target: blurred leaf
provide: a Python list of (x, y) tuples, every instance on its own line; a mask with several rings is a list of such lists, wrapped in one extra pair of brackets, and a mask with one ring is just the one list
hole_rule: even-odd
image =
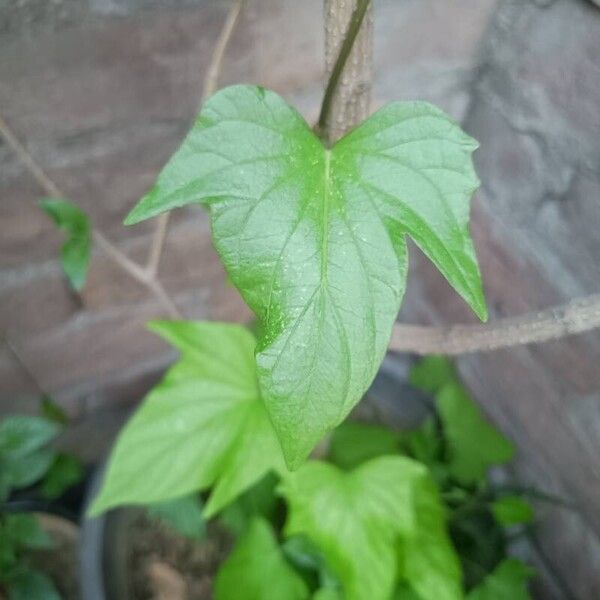
[(60, 497), (63, 493), (83, 479), (84, 469), (80, 461), (74, 456), (62, 454), (58, 454), (46, 474), (42, 483), (41, 489), (41, 493), (44, 497), (52, 499)]
[(36, 549), (40, 549), (52, 547), (53, 543), (48, 534), (42, 529), (37, 518), (32, 513), (9, 513), (4, 516), (3, 534), (17, 546), (27, 548)]
[(334, 588), (322, 588), (317, 590), (313, 596), (312, 595), (312, 600), (344, 600), (343, 596), (342, 596), (340, 591)]
[(285, 532), (287, 536), (305, 535), (323, 552), (329, 567), (342, 583), (346, 600), (388, 600), (392, 593), (396, 579), (401, 577), (411, 584), (423, 597), (439, 600), (455, 600), (462, 597), (460, 567), (445, 530), (444, 513), (435, 488), (424, 466), (402, 456), (387, 456), (374, 459), (347, 473), (330, 464), (312, 461), (285, 477), (280, 488), (288, 503), (289, 511)]
[(203, 506), (201, 500), (197, 494), (191, 495), (160, 503), (151, 505), (147, 508), (148, 514), (152, 517), (165, 523), (175, 531), (180, 534), (190, 539), (200, 540), (204, 538), (206, 534), (206, 523), (202, 512)]
[(155, 387), (121, 433), (111, 456), (104, 484), (90, 511), (92, 515), (121, 504), (148, 504), (176, 498), (198, 490), (213, 488), (204, 512), (206, 518), (212, 516), (269, 472), (285, 470), (281, 449), (259, 393), (254, 356), (255, 339), (246, 329), (238, 325), (181, 321), (177, 322), (153, 322), (150, 328), (177, 347), (182, 353), (180, 360), (168, 371), (162, 382)]
[(400, 438), (400, 434), (382, 426), (346, 421), (336, 428), (332, 433), (328, 460), (334, 464), (344, 469), (351, 469), (366, 461), (383, 455), (398, 454)]
[(425, 358), (416, 363), (412, 368), (410, 372), (410, 382), (412, 386), (428, 394), (434, 395), (444, 387), (447, 383), (454, 383), (458, 382), (456, 372), (451, 361), (443, 356), (437, 355), (433, 355)]
[(505, 496), (493, 502), (491, 508), (496, 521), (503, 526), (507, 526), (530, 523), (534, 517), (534, 510), (530, 504), (518, 496)]
[(263, 519), (255, 518), (247, 530), (239, 540), (230, 556), (220, 567), (215, 580), (215, 600), (306, 600), (310, 597), (308, 588), (303, 580), (286, 561), (278, 544), (270, 525)]
[(59, 425), (66, 425), (68, 422), (68, 417), (62, 408), (54, 402), (52, 398), (48, 396), (43, 396), (40, 403), (42, 416), (48, 420), (56, 423)]
[(483, 416), (480, 410), (459, 383), (445, 384), (436, 397), (437, 410), (443, 426), (443, 434), (449, 451), (448, 464), (450, 472), (456, 479), (465, 484), (473, 484), (484, 478), (489, 467), (507, 462), (513, 457), (514, 451), (513, 445), (494, 427)]
[(79, 291), (84, 287), (90, 260), (91, 246), (91, 233), (89, 220), (86, 214), (70, 201), (62, 199), (49, 198), (41, 201), (40, 206), (46, 212), (59, 228), (67, 234), (61, 249), (61, 263), (64, 271), (72, 287)]
[(219, 519), (227, 528), (237, 536), (241, 535), (246, 529), (250, 522), (256, 517), (262, 517), (272, 522), (279, 499), (275, 492), (279, 479), (274, 473), (267, 473), (266, 475), (239, 496), (221, 511)]
[(61, 600), (60, 595), (51, 580), (44, 574), (40, 572), (32, 570), (26, 570), (13, 579), (8, 586), (8, 600)]
[(330, 570), (323, 554), (306, 536), (292, 536), (284, 541), (282, 545), (282, 549), (286, 557), (296, 570), (304, 575), (313, 585), (312, 587), (318, 587), (337, 590), (341, 587), (338, 579)]
[(402, 439), (404, 448), (409, 455), (419, 461), (429, 466), (440, 461), (442, 457), (443, 445), (442, 435), (437, 425), (435, 418), (430, 416), (423, 422), (419, 428), (404, 433)]
[(18, 415), (20, 416), (9, 416), (0, 421), (0, 457), (19, 458), (27, 455), (39, 449), (53, 439), (58, 433), (60, 428), (54, 423), (46, 419), (39, 417)]
[(530, 600), (531, 597), (527, 588), (527, 583), (530, 578), (534, 576), (535, 571), (521, 562), (515, 559), (506, 559), (475, 589), (468, 594), (467, 600)]
[(0, 458), (0, 468), (3, 472), (3, 481), (9, 488), (14, 489), (26, 488), (37, 482), (47, 473), (55, 459), (55, 452), (47, 448), (43, 448), (26, 455), (15, 457)]

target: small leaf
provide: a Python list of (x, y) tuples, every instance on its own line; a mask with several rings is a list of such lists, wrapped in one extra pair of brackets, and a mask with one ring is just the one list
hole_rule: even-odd
[(40, 572), (32, 570), (26, 570), (13, 579), (8, 586), (9, 595), (7, 600), (61, 600), (60, 595), (51, 580), (44, 574)]
[(303, 580), (285, 560), (270, 525), (264, 519), (255, 519), (247, 531), (238, 542), (229, 558), (221, 566), (215, 580), (215, 600), (309, 600), (309, 591)]
[(518, 560), (514, 559), (506, 559), (489, 575), (488, 575), (480, 585), (469, 593), (466, 600), (530, 600), (531, 597), (527, 588), (527, 581), (534, 576), (535, 571)]
[(121, 433), (111, 456), (103, 488), (90, 510), (92, 515), (121, 504), (146, 504), (164, 501), (213, 487), (204, 512), (206, 518), (212, 516), (269, 472), (285, 469), (281, 450), (259, 393), (253, 354), (256, 339), (244, 328), (236, 324), (182, 322), (153, 322), (150, 328), (178, 348), (182, 354), (180, 360), (167, 373), (161, 383), (154, 388)]
[(504, 526), (508, 526), (531, 523), (534, 517), (534, 512), (532, 507), (528, 502), (517, 496), (506, 496), (493, 502), (492, 507), (492, 512), (497, 522)]
[(406, 235), (410, 235), (481, 318), (487, 316), (474, 249), (468, 232), (469, 200), (478, 184), (470, 155), (478, 145), (441, 111), (427, 103), (393, 103), (381, 109), (328, 150), (298, 113), (274, 92), (251, 86), (235, 86), (222, 90), (207, 101), (184, 143), (163, 170), (156, 183), (125, 220), (128, 225), (189, 203), (203, 203), (210, 209), (215, 246), (234, 284), (261, 322), (256, 358), (263, 397), (290, 467), (298, 467), (322, 437), (341, 422), (369, 387), (385, 354), (404, 291), (407, 267)]
[(4, 533), (16, 546), (25, 548), (36, 549), (43, 549), (52, 547), (53, 543), (51, 538), (41, 527), (38, 520), (33, 514), (27, 513), (15, 513), (4, 516)]
[(90, 260), (91, 246), (91, 232), (89, 220), (85, 213), (70, 201), (61, 199), (49, 198), (40, 202), (41, 207), (55, 223), (55, 224), (68, 235), (61, 248), (61, 263), (64, 271), (72, 287), (79, 291), (84, 287)]
[(148, 507), (148, 515), (165, 523), (175, 531), (180, 534), (190, 539), (196, 540), (200, 540), (204, 538), (206, 533), (206, 523), (202, 512), (203, 506), (198, 494), (194, 494), (152, 505)]
[(433, 355), (425, 358), (421, 360), (413, 366), (410, 372), (410, 382), (412, 386), (428, 394), (435, 394), (443, 388), (447, 383), (455, 383), (459, 381), (451, 361), (443, 356)]
[(333, 431), (329, 451), (329, 461), (344, 469), (351, 469), (358, 466), (362, 463), (376, 457), (398, 453), (401, 436), (396, 432), (382, 426), (352, 422), (348, 421), (342, 424)]
[(0, 421), (0, 456), (16, 458), (25, 456), (39, 449), (53, 439), (59, 431), (59, 427), (54, 423), (46, 419), (40, 417), (24, 416), (9, 416)]
[(436, 399), (437, 410), (443, 425), (444, 434), (449, 450), (449, 468), (452, 475), (462, 483), (471, 484), (481, 480), (489, 467), (510, 461), (514, 453), (514, 447), (504, 436), (483, 417), (480, 410), (460, 384), (452, 383), (443, 387)]
[(312, 461), (284, 478), (281, 489), (288, 503), (289, 511), (285, 532), (288, 536), (305, 535), (322, 551), (332, 571), (342, 583), (346, 600), (389, 600), (397, 578), (403, 578), (425, 598), (444, 600), (457, 600), (462, 597), (460, 567), (446, 534), (443, 509), (434, 486), (422, 465), (402, 456), (386, 456), (369, 461), (349, 473), (331, 465)]
[(64, 493), (83, 478), (84, 472), (83, 466), (79, 460), (73, 456), (58, 453), (44, 478), (41, 488), (41, 493), (44, 497), (52, 499), (60, 497)]

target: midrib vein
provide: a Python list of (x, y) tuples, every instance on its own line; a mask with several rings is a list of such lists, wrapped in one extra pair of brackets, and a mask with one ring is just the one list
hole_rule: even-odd
[(327, 284), (327, 258), (329, 237), (328, 232), (329, 211), (330, 193), (330, 187), (331, 183), (330, 179), (331, 159), (331, 152), (329, 149), (325, 149), (324, 174), (324, 194), (323, 203), (322, 226), (321, 255), (321, 289)]

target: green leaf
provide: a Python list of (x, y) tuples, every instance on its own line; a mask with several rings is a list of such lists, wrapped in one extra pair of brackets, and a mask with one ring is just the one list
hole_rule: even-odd
[(401, 436), (396, 432), (381, 426), (347, 421), (333, 431), (329, 451), (329, 461), (344, 469), (351, 469), (370, 459), (385, 455), (396, 454), (398, 453)]
[(57, 434), (60, 428), (54, 423), (41, 417), (25, 416), (6, 416), (0, 423), (0, 456), (15, 458), (22, 457), (32, 453), (51, 441)]
[(70, 201), (59, 199), (49, 198), (40, 202), (41, 207), (62, 231), (68, 234), (61, 248), (61, 263), (64, 271), (72, 287), (77, 290), (81, 290), (85, 284), (90, 260), (91, 246), (91, 230), (89, 220), (85, 213)]
[(435, 394), (443, 388), (448, 383), (454, 383), (459, 381), (455, 370), (450, 360), (440, 355), (432, 355), (421, 360), (413, 366), (410, 372), (410, 382), (412, 386), (428, 394)]
[(32, 570), (26, 570), (13, 579), (8, 587), (8, 600), (61, 600), (60, 595), (51, 580), (44, 574), (40, 572)]
[(24, 456), (14, 457), (0, 458), (0, 468), (3, 472), (3, 483), (11, 488), (25, 488), (37, 482), (46, 475), (52, 464), (55, 459), (55, 452), (46, 448), (42, 448)]
[(443, 387), (436, 399), (437, 410), (443, 425), (444, 435), (449, 451), (449, 468), (452, 475), (458, 480), (466, 484), (476, 483), (484, 477), (488, 468), (493, 465), (504, 464), (512, 459), (514, 452), (514, 447), (504, 436), (483, 417), (480, 410), (461, 385), (451, 383)]
[(232, 553), (218, 571), (215, 582), (215, 600), (307, 600), (310, 592), (303, 580), (286, 561), (268, 522), (262, 519), (255, 519), (246, 532), (236, 545)]
[(484, 580), (480, 585), (469, 593), (466, 600), (530, 600), (531, 597), (527, 588), (527, 581), (534, 576), (535, 571), (518, 560), (514, 559), (506, 559), (489, 575)]
[(398, 577), (407, 581), (425, 598), (456, 600), (462, 597), (460, 567), (446, 534), (444, 513), (436, 490), (424, 466), (402, 456), (388, 456), (374, 459), (347, 473), (329, 464), (312, 461), (284, 478), (281, 489), (290, 507), (285, 530), (286, 536), (305, 535), (323, 552), (333, 573), (341, 580), (346, 600), (389, 600)]
[(206, 523), (202, 512), (203, 506), (201, 500), (197, 494), (194, 494), (152, 505), (148, 507), (148, 515), (165, 523), (175, 531), (180, 534), (190, 539), (200, 540), (204, 538), (206, 533)]
[(202, 203), (210, 209), (215, 246), (230, 277), (260, 321), (260, 335), (256, 357), (263, 396), (290, 467), (297, 468), (324, 434), (339, 424), (367, 390), (385, 354), (404, 291), (407, 266), (406, 234), (411, 236), (482, 319), (487, 317), (480, 277), (468, 229), (469, 199), (478, 185), (470, 154), (478, 146), (443, 112), (427, 103), (393, 103), (383, 108), (328, 150), (299, 114), (276, 94), (257, 86), (235, 86), (220, 91), (207, 101), (184, 143), (163, 170), (155, 185), (127, 217), (128, 225), (189, 203)]
[(322, 588), (317, 590), (313, 596), (312, 595), (312, 600), (344, 600), (339, 591), (333, 588)]
[(16, 546), (34, 549), (40, 549), (52, 547), (53, 543), (50, 537), (41, 527), (37, 519), (33, 514), (27, 513), (15, 513), (4, 516), (4, 525), (3, 534), (13, 542)]
[(155, 387), (121, 433), (111, 456), (103, 488), (90, 511), (92, 515), (121, 504), (149, 504), (176, 498), (198, 490), (213, 488), (204, 512), (206, 518), (212, 516), (271, 470), (285, 470), (281, 450), (259, 393), (253, 355), (256, 339), (244, 328), (234, 324), (183, 322), (153, 322), (150, 328), (178, 348), (182, 354), (181, 359), (169, 370), (161, 383)]
[(41, 413), (43, 417), (60, 425), (66, 425), (68, 422), (68, 417), (64, 410), (49, 396), (43, 396), (40, 402)]
[(299, 573), (315, 587), (339, 590), (341, 587), (339, 580), (330, 570), (323, 554), (309, 539), (304, 536), (293, 536), (284, 541), (282, 548), (284, 554), (288, 560)]
[(534, 512), (532, 506), (523, 499), (518, 496), (506, 496), (492, 502), (492, 512), (497, 522), (504, 526), (510, 526), (520, 524), (526, 524), (532, 522), (534, 517)]
[(42, 483), (41, 489), (41, 493), (44, 497), (52, 499), (60, 497), (63, 494), (71, 487), (79, 482), (83, 478), (84, 472), (83, 465), (76, 457), (63, 454), (58, 454), (46, 474)]

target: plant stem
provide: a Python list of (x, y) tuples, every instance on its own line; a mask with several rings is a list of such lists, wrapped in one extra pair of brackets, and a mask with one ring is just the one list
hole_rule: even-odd
[[(344, 22), (346, 4), (337, 0), (327, 0), (325, 5), (326, 17), (326, 46), (329, 53), (330, 47), (335, 47), (335, 36), (339, 33), (338, 29), (344, 27), (345, 31), (335, 62), (331, 68), (322, 103), (317, 129), (326, 142), (331, 145), (349, 129), (365, 118), (367, 114), (352, 115), (349, 107), (353, 102), (356, 107), (361, 94), (366, 96), (365, 107), (360, 113), (368, 111), (368, 99), (370, 88), (370, 65), (372, 58), (372, 33), (362, 26), (371, 3), (370, 0), (357, 0), (348, 24)], [(366, 49), (356, 55), (354, 73), (348, 74), (348, 80), (344, 81), (343, 77), (350, 55), (357, 52), (355, 45), (359, 33), (364, 36)], [(363, 63), (365, 73), (360, 73), (359, 61)], [(349, 90), (347, 94), (342, 93), (345, 87)], [(361, 75), (364, 81), (359, 81)]]

